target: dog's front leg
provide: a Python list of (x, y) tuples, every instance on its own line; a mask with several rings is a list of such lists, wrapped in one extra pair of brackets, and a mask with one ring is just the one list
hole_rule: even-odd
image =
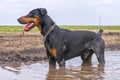
[(60, 68), (65, 68), (65, 58), (63, 57), (65, 57), (64, 53), (60, 53), (59, 55), (58, 53), (57, 61), (59, 65)]
[(48, 50), (46, 50), (47, 55), (49, 60), (49, 67), (51, 67), (55, 68), (56, 66), (56, 62), (55, 58), (53, 58), (50, 54)]
[(63, 58), (60, 60), (58, 60), (59, 67), (61, 68), (65, 68), (65, 59)]
[(49, 67), (55, 68), (56, 66), (56, 60), (53, 58), (49, 57)]

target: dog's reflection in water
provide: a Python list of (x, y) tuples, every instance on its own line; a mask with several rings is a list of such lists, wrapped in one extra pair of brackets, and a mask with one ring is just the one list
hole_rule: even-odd
[(95, 67), (94, 68), (91, 64), (87, 64), (83, 63), (78, 70), (78, 67), (77, 69), (69, 68), (63, 68), (57, 69), (54, 67), (49, 67), (49, 70), (47, 75), (46, 80), (91, 80), (100, 79), (100, 80), (104, 79), (103, 72), (104, 74), (104, 65), (98, 65)]

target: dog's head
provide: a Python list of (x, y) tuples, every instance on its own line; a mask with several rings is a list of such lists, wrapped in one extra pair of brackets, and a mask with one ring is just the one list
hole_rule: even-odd
[(47, 14), (47, 12), (45, 8), (37, 8), (39, 9), (35, 9), (31, 11), (25, 16), (20, 17), (18, 20), (18, 22), (22, 24), (26, 24), (25, 28), (24, 26), (24, 31), (28, 31), (32, 29), (33, 27), (37, 26), (39, 29), (40, 31), (42, 27), (41, 26), (43, 22), (41, 21), (43, 21), (42, 18), (43, 16)]

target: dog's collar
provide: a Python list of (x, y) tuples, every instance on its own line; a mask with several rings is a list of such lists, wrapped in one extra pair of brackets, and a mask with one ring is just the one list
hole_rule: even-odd
[(52, 25), (46, 34), (45, 34), (43, 38), (44, 42), (46, 41), (46, 37), (53, 31), (56, 25), (55, 23), (53, 26)]

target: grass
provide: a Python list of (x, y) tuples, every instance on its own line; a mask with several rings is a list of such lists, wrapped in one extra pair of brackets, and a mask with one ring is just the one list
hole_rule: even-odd
[(61, 26), (61, 28), (71, 29), (75, 30), (88, 29), (99, 29), (102, 28), (100, 29), (113, 30), (120, 30), (120, 26)]
[[(108, 31), (116, 31), (120, 32), (120, 26), (60, 26), (60, 28), (68, 29), (73, 30), (96, 30), (100, 29), (100, 28), (105, 30)], [(0, 26), (0, 32), (21, 32), (23, 27), (21, 26)], [(35, 29), (32, 29), (32, 31), (38, 31), (37, 28), (33, 28)]]
[(22, 27), (20, 26), (0, 26), (0, 32), (15, 32), (22, 31)]
[[(0, 32), (21, 32), (23, 27), (24, 26), (0, 26)], [(33, 28), (35, 29), (32, 29), (32, 31), (37, 31), (37, 28)]]

